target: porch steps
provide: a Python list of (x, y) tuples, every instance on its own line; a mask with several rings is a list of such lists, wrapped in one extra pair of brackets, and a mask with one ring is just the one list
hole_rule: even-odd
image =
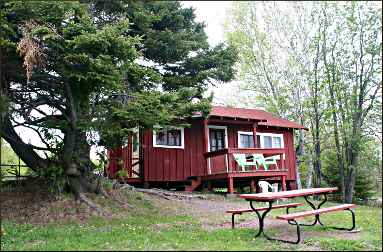
[(202, 184), (202, 180), (200, 176), (195, 176), (191, 177), (188, 177), (189, 181), (191, 181), (191, 184), (187, 186), (185, 186), (185, 191), (190, 192), (194, 191), (195, 190)]

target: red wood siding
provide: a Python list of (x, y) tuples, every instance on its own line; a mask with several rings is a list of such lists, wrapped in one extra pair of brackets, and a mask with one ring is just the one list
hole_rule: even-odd
[(132, 158), (132, 152), (128, 150), (131, 150), (131, 145), (130, 143), (128, 147), (116, 147), (115, 149), (107, 151), (108, 161), (109, 159), (108, 168), (108, 175), (110, 178), (114, 178), (119, 170), (124, 170), (129, 171), (130, 168), (131, 170)]
[(143, 147), (144, 169), (144, 181), (185, 181), (190, 176), (200, 176), (205, 175), (206, 163), (203, 154), (204, 144), (203, 136), (204, 138), (202, 122), (203, 121), (197, 120), (193, 122), (191, 128), (184, 128), (184, 149), (173, 148), (153, 147), (153, 135), (151, 131), (146, 131), (143, 135), (144, 143)]
[[(198, 176), (207, 175), (206, 161), (203, 155), (205, 147), (204, 144), (204, 134), (203, 121), (195, 119), (192, 123), (190, 128), (185, 128), (184, 133), (184, 149), (153, 147), (153, 134), (149, 130), (140, 135), (141, 144), (140, 151), (143, 161), (141, 169), (143, 174), (144, 181), (186, 181), (189, 176)], [(293, 130), (284, 128), (277, 129), (272, 127), (262, 126), (258, 126), (257, 132), (262, 133), (275, 133), (284, 135), (284, 146), (287, 150), (285, 161), (286, 167), (289, 171), (287, 180), (296, 180), (295, 167), (295, 156)], [(238, 131), (247, 131), (252, 132), (252, 125), (226, 125), (228, 128), (228, 146), (234, 148), (238, 148)], [(116, 171), (116, 163), (113, 158), (121, 155), (126, 160), (131, 160), (131, 157), (125, 155), (120, 147), (114, 151), (108, 151), (108, 154), (111, 159), (108, 171), (113, 175)], [(231, 157), (230, 163), (235, 166), (235, 162)], [(226, 126), (223, 124), (213, 124), (217, 125)]]

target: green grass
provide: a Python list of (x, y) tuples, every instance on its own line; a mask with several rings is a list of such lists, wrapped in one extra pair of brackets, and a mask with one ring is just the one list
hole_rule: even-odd
[[(314, 249), (331, 250), (382, 250), (382, 208), (358, 206), (356, 210), (356, 225), (360, 232), (355, 234), (348, 234), (358, 239), (349, 239), (346, 231), (340, 238), (330, 232), (343, 233), (320, 227), (304, 227), (302, 233), (309, 232), (303, 243), (298, 245), (292, 245), (269, 241), (262, 237), (254, 239), (255, 230), (248, 228), (239, 228), (234, 230), (218, 228), (210, 231), (204, 229), (201, 219), (184, 215), (177, 215), (152, 206), (149, 201), (136, 199), (135, 204), (139, 211), (128, 213), (123, 217), (110, 219), (104, 219), (100, 217), (93, 217), (83, 224), (74, 222), (54, 223), (43, 225), (19, 224), (8, 221), (3, 221), (2, 226), (3, 234), (1, 238), (1, 250), (310, 250)], [(341, 226), (350, 225), (350, 215), (346, 211), (326, 214), (321, 218), (324, 223)], [(280, 231), (285, 232), (287, 227), (294, 234), (295, 228), (286, 224), (286, 227), (268, 229), (270, 235), (277, 236)], [(218, 224), (224, 219), (229, 222), (231, 216), (227, 215), (217, 219), (212, 215), (212, 221)], [(242, 215), (238, 220), (255, 218), (252, 214)], [(285, 211), (275, 210), (272, 215), (276, 215)], [(233, 198), (233, 202), (238, 200)]]

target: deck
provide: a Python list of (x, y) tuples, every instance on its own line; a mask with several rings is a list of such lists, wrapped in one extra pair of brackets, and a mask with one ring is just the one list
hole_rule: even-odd
[[(271, 149), (261, 148), (226, 148), (218, 151), (206, 152), (204, 155), (206, 159), (208, 169), (207, 174), (201, 177), (201, 181), (227, 180), (228, 192), (231, 193), (234, 191), (234, 179), (243, 179), (247, 178), (250, 182), (251, 190), (256, 191), (257, 180), (262, 179), (273, 178), (281, 181), (283, 191), (286, 191), (286, 178), (288, 174), (288, 170), (286, 167), (286, 161), (284, 157), (286, 153), (286, 148), (275, 148)], [(233, 155), (234, 153), (247, 154), (262, 154), (266, 157), (271, 156), (278, 156), (280, 160), (277, 160), (277, 166), (271, 165), (267, 171), (262, 167), (257, 168), (253, 166), (249, 167), (244, 171), (240, 168), (234, 159)], [(219, 163), (219, 159), (221, 159), (221, 164), (216, 167)], [(225, 165), (221, 165), (223, 160)]]

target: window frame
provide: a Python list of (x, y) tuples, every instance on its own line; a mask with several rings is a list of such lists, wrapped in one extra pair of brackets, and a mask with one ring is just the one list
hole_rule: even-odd
[(208, 141), (208, 151), (211, 152), (210, 145), (210, 129), (224, 129), (225, 131), (224, 135), (225, 133), (224, 139), (225, 143), (224, 148), (228, 149), (228, 141), (227, 126), (220, 126), (212, 125), (208, 125), (209, 132)]
[(160, 130), (164, 127), (156, 126), (154, 127), (153, 128), (153, 147), (156, 148), (161, 148), (180, 149), (184, 149), (184, 128), (182, 127), (171, 127), (167, 129), (166, 128), (166, 132), (169, 130), (180, 130), (181, 134), (181, 142), (180, 140), (181, 145), (169, 145), (157, 144), (156, 140), (157, 136), (157, 132), (155, 131), (162, 131)]
[[(257, 131), (256, 135), (259, 136), (260, 136), (260, 141), (259, 145), (261, 149), (264, 149), (264, 141), (263, 137), (266, 136), (275, 137), (279, 137), (281, 140), (281, 147), (278, 148), (285, 148), (284, 141), (284, 134), (272, 133), (258, 133)], [(238, 147), (239, 148), (246, 148), (244, 147), (240, 147), (240, 135), (248, 135), (253, 136), (253, 132), (249, 131), (237, 131)], [(285, 159), (285, 153), (283, 156), (283, 159)], [(275, 159), (279, 160), (279, 156)], [(278, 147), (272, 147), (272, 149), (276, 148)], [(272, 141), (272, 146), (273, 144), (273, 139)]]
[[(228, 126), (211, 125), (207, 125), (208, 131), (209, 132), (207, 141), (208, 143), (208, 152), (212, 152), (210, 150), (210, 129), (224, 129), (225, 131), (225, 139), (224, 137), (225, 143), (225, 149), (229, 148), (228, 147)], [(211, 174), (211, 158), (208, 158), (208, 173)], [(225, 157), (226, 170), (228, 173), (228, 158), (226, 154)]]

